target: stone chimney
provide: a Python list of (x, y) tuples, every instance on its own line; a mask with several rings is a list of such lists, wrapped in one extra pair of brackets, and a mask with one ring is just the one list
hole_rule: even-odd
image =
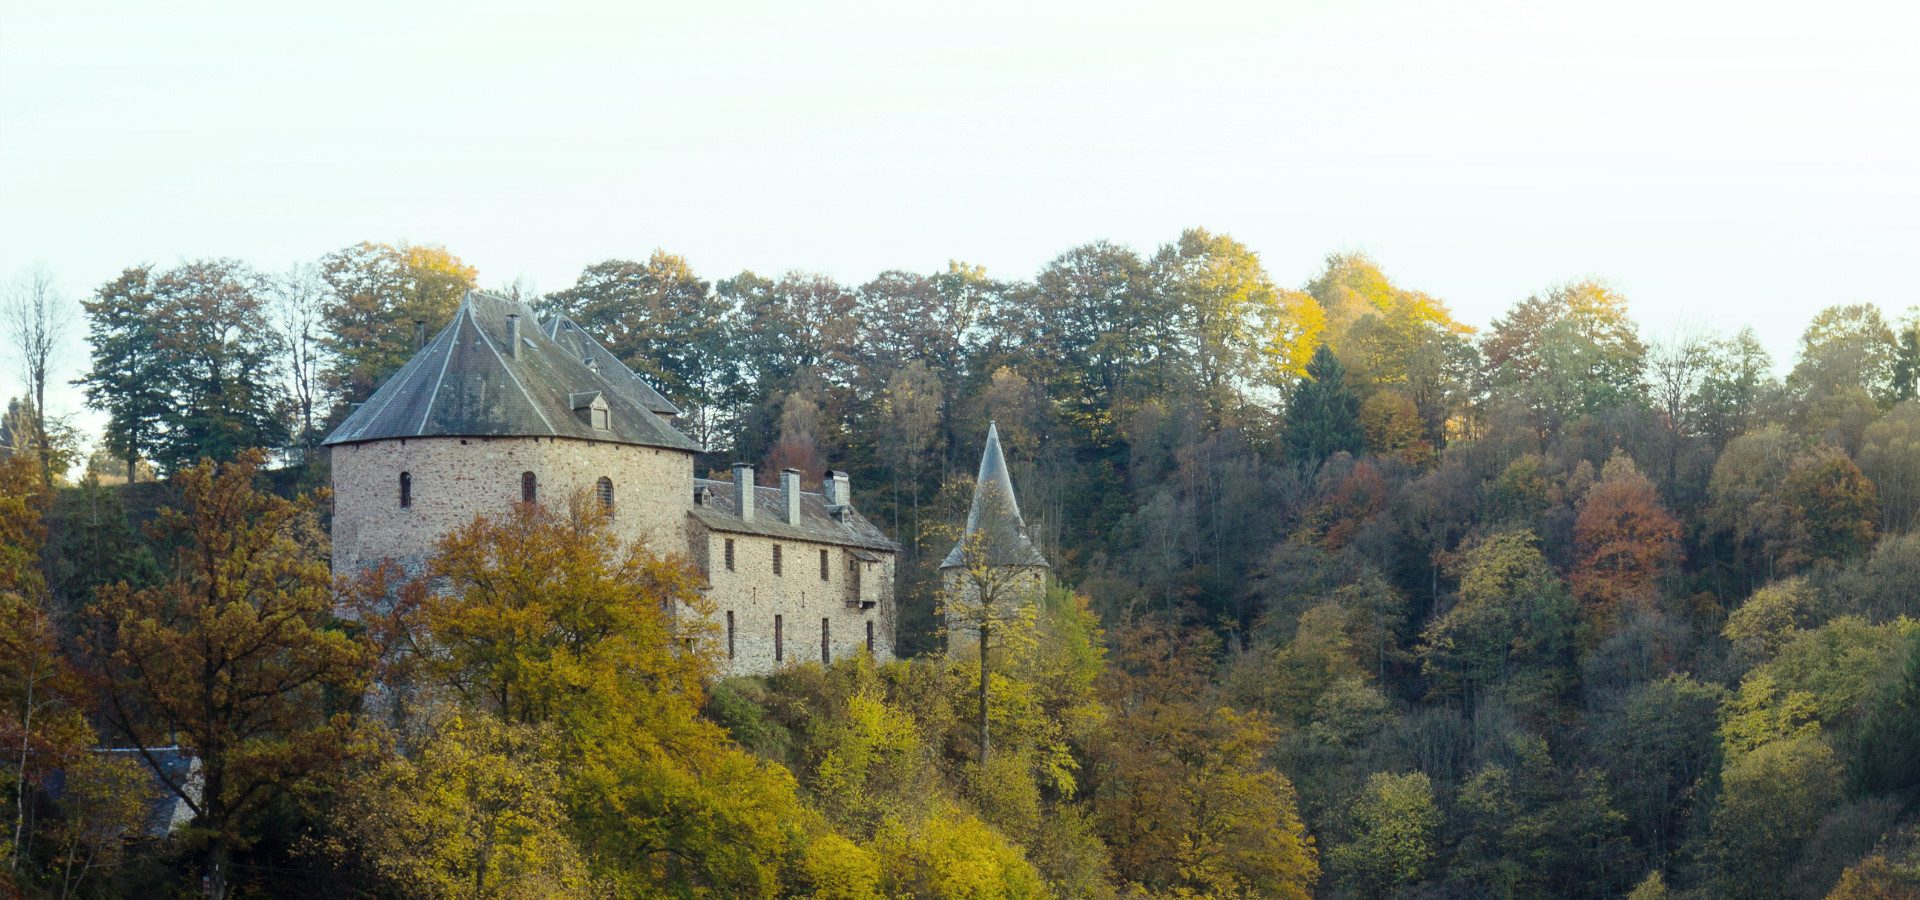
[(848, 474), (844, 471), (830, 470), (823, 477), (823, 494), (826, 503), (829, 507), (839, 505), (851, 505), (851, 499)]
[(799, 525), (800, 515), (801, 481), (800, 471), (788, 468), (781, 471), (781, 495), (784, 522), (791, 525)]
[(508, 327), (508, 338), (511, 348), (512, 356), (517, 360), (521, 358), (522, 352), (522, 343), (520, 318), (518, 314), (509, 313), (507, 317)]
[(414, 349), (417, 351), (424, 347), (426, 340), (426, 321), (422, 319), (417, 319), (413, 321), (414, 331)]
[(743, 520), (750, 521), (754, 519), (755, 505), (754, 470), (752, 466), (742, 463), (736, 463), (732, 466), (736, 505), (738, 513)]

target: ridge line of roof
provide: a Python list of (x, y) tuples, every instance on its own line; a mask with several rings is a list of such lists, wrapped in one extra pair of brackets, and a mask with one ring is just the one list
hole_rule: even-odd
[[(444, 355), (442, 368), (428, 396), (428, 401), (415, 431), (415, 437), (423, 434), (433, 408), (439, 398), (439, 392), (452, 359), (451, 347)], [(453, 330), (452, 340), (457, 340), (458, 328), (460, 324), (468, 315), (468, 306), (464, 299), (450, 326)]]
[[(545, 414), (524, 384), (509, 365), (484, 330), (476, 325), (476, 331), (493, 354), (500, 365), (521, 391), (525, 400), (551, 432), (557, 431), (552, 422)], [(524, 304), (514, 304), (519, 307)], [(507, 298), (496, 298), (503, 300)]]
[[(417, 351), (389, 380), (397, 380), (403, 377), (419, 363), (420, 355)], [(370, 413), (367, 417), (369, 421), (376, 419), (392, 404), (395, 398), (396, 394), (389, 394), (382, 402), (378, 412)], [(360, 428), (356, 430), (356, 434), (363, 433), (367, 424), (363, 422)], [(375, 393), (379, 393), (377, 387)]]

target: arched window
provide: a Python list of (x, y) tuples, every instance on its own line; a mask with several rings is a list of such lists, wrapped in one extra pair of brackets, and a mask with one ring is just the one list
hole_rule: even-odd
[(537, 481), (535, 473), (531, 471), (524, 471), (521, 477), (521, 489), (522, 501), (526, 503), (534, 503), (537, 499)]
[(412, 497), (411, 473), (403, 471), (399, 476), (399, 507), (404, 508), (410, 508)]
[(614, 485), (609, 477), (601, 476), (596, 483), (596, 495), (604, 511), (612, 513), (614, 506)]

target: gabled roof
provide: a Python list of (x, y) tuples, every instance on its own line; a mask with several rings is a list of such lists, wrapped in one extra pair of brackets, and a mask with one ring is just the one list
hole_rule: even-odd
[(966, 554), (971, 541), (978, 541), (976, 552), (985, 552), (991, 566), (1047, 566), (1048, 562), (1028, 537), (997, 433), (997, 426), (991, 422), (977, 478), (972, 504), (963, 536), (941, 564), (941, 569), (966, 565)]
[(572, 353), (575, 358), (584, 362), (591, 360), (589, 367), (618, 379), (623, 373), (634, 393), (650, 411), (663, 416), (678, 416), (683, 413), (640, 376), (634, 372), (577, 324), (563, 314), (557, 314), (541, 324), (548, 338)]
[(755, 486), (755, 517), (746, 521), (740, 517), (732, 481), (695, 478), (695, 489), (707, 488), (706, 503), (690, 507), (690, 515), (712, 530), (895, 552), (900, 547), (851, 506), (829, 505), (822, 494), (801, 492), (800, 521), (790, 525), (781, 519), (782, 499), (779, 487)]
[[(700, 452), (700, 446), (667, 423), (651, 408), (666, 402), (628, 369), (609, 357), (590, 367), (576, 344), (556, 342), (541, 329), (531, 310), (519, 302), (470, 290), (450, 323), (342, 423), (323, 443), (330, 445), (388, 439), (435, 436), (519, 436), (580, 438)], [(608, 429), (597, 429), (573, 408), (573, 394), (599, 391), (609, 408)], [(509, 316), (520, 316), (521, 346), (517, 359), (509, 342)]]

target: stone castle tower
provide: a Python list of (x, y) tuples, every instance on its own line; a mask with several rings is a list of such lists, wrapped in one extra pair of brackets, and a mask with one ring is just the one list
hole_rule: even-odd
[(756, 486), (751, 466), (735, 465), (731, 481), (695, 478), (695, 455), (703, 449), (671, 424), (681, 411), (565, 315), (541, 321), (519, 302), (476, 291), (467, 294), (451, 322), (328, 436), (336, 504), (332, 532), (335, 575), (345, 575), (388, 559), (417, 572), (442, 536), (484, 514), (500, 514), (517, 502), (563, 504), (581, 490), (605, 505), (622, 540), (644, 539), (655, 553), (684, 555), (701, 573), (731, 674), (760, 674), (797, 662), (830, 660), (863, 650), (890, 660), (894, 644), (894, 561), (899, 547), (854, 508), (846, 474), (827, 472), (819, 493), (803, 491), (799, 471), (782, 471), (777, 486)]
[(1009, 615), (1020, 605), (1037, 602), (1044, 592), (1050, 564), (1028, 536), (995, 425), (991, 422), (963, 535), (940, 565), (946, 607), (948, 653), (968, 653), (978, 645), (978, 619), (984, 614), (994, 618)]

